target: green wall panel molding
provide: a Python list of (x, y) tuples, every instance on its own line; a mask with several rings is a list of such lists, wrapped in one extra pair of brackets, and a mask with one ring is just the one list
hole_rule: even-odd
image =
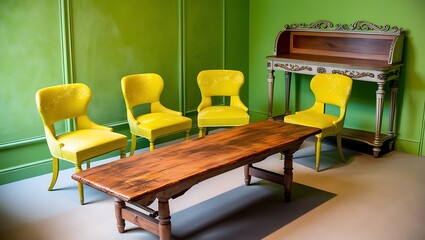
[(39, 0), (36, 5), (32, 0), (2, 0), (0, 4), (0, 81), (2, 85), (0, 89), (0, 110), (2, 114), (0, 121), (0, 171), (1, 183), (18, 179), (39, 174), (39, 172), (32, 172), (18, 171), (18, 169), (30, 169), (30, 165), (37, 165), (41, 159), (45, 159), (48, 153), (47, 147), (40, 137), (45, 135), (39, 114), (36, 108), (35, 99), (35, 92), (41, 88), (62, 83), (61, 58), (61, 46), (59, 16), (59, 2), (50, 0)]
[[(241, 90), (241, 97), (247, 105), (249, 101), (248, 91), (249, 87), (248, 54), (248, 49), (249, 27), (247, 23), (249, 19), (249, 4), (245, 1), (239, 0), (235, 1), (211, 0), (191, 0), (184, 1), (183, 8), (184, 15), (183, 20), (183, 47), (182, 45), (184, 59), (183, 68), (185, 79), (185, 95), (186, 111), (191, 112), (195, 111), (201, 99), (199, 90), (197, 86), (197, 76), (200, 71), (207, 69), (231, 69), (243, 71), (245, 78), (245, 83)], [(225, 104), (224, 99), (217, 99), (216, 105), (220, 103)]]
[[(31, 177), (47, 174), (51, 174), (52, 170), (52, 161), (51, 157), (46, 159), (40, 160), (28, 163), (15, 166), (8, 168), (0, 169), (0, 185), (5, 184), (12, 182), (22, 180)], [(119, 152), (115, 151), (92, 159), (89, 161), (93, 162), (110, 158), (119, 159)], [(60, 160), (59, 165), (61, 170), (65, 169), (74, 168), (75, 170), (75, 166), (71, 163), (66, 161)], [(48, 183), (46, 183), (46, 191), (48, 186)], [(86, 164), (83, 164), (83, 168), (85, 168)]]
[(418, 142), (414, 141), (405, 140), (401, 139), (396, 139), (395, 150), (398, 151), (407, 153), (420, 156), (424, 156), (422, 155), (420, 153), (420, 145)]
[(0, 7), (0, 81), (2, 85), (0, 89), (0, 110), (2, 114), (0, 121), (0, 143), (29, 138), (43, 134), (43, 128), (35, 104), (35, 92), (43, 87), (61, 82), (61, 64), (60, 46), (58, 2), (49, 0), (39, 0), (36, 5), (32, 0), (1, 0)]
[(423, 106), (423, 110), (422, 123), (421, 136), (420, 141), (421, 143), (419, 147), (420, 147), (419, 151), (419, 155), (421, 156), (425, 156), (425, 102), (424, 100)]
[(62, 75), (63, 79), (62, 83), (66, 84), (67, 83), (74, 83), (74, 79), (73, 72), (74, 72), (73, 65), (73, 57), (72, 34), (72, 14), (70, 4), (70, 0), (59, 0), (60, 6), (59, 5), (60, 20), (61, 45), (62, 61)]
[[(22, 180), (32, 177), (34, 177), (46, 174), (52, 171), (51, 169), (51, 165), (52, 164), (47, 161), (41, 161), (37, 162), (34, 162), (30, 164), (24, 165), (11, 169), (2, 169), (0, 172), (0, 185), (1, 185)], [(49, 183), (46, 182), (46, 192)]]
[[(241, 69), (248, 77), (248, 38), (246, 37), (249, 27), (244, 21), (248, 18), (248, 2), (239, 0), (229, 4), (222, 0), (166, 0), (162, 1), (150, 0), (105, 1), (101, 0), (38, 0), (36, 4), (29, 0), (1, 0), (0, 15), (0, 80), (2, 84), (0, 91), (0, 99), (2, 103), (1, 111), (11, 113), (5, 118), (0, 118), (0, 184), (14, 181), (51, 172), (51, 161), (41, 121), (35, 105), (35, 92), (43, 87), (78, 82), (87, 84), (92, 89), (92, 99), (89, 105), (88, 114), (96, 123), (113, 127), (114, 131), (130, 136), (120, 82), (124, 75), (148, 72), (159, 73), (164, 79), (165, 85), (161, 100), (167, 107), (181, 111), (193, 119), (193, 127), (191, 133), (195, 136), (198, 130), (196, 123), (196, 108), (200, 100), (199, 90), (196, 82), (196, 76), (200, 69), (223, 68), (225, 63), (232, 67)], [(73, 121), (65, 121), (57, 125), (59, 133), (73, 129)], [(183, 139), (182, 135), (176, 134), (156, 140), (158, 144), (170, 141)], [(138, 137), (138, 149), (148, 147), (148, 141)], [(72, 164), (61, 161), (61, 168), (73, 168)], [(243, 90), (248, 103), (248, 82)], [(94, 160), (113, 156), (113, 153)], [(241, 56), (243, 60), (238, 60), (236, 56)], [(242, 5), (240, 10), (235, 3)]]
[(24, 139), (20, 139), (15, 141), (5, 142), (0, 143), (0, 150), (4, 150), (6, 149), (20, 147), (32, 144), (34, 144), (45, 141), (45, 137), (43, 136), (38, 136), (40, 137), (35, 137)]
[[(249, 23), (249, 5), (246, 0), (234, 0), (230, 1), (224, 1), (224, 16), (225, 20), (224, 29), (224, 57), (224, 68), (229, 69), (243, 71), (245, 82), (241, 89), (240, 94), (242, 101), (248, 106), (250, 101), (249, 90), (250, 83), (249, 79)], [(255, 99), (255, 95), (251, 97)]]
[(93, 97), (90, 107), (90, 112), (98, 122), (112, 122), (126, 119), (125, 105), (122, 96), (120, 81), (123, 76), (137, 73), (154, 72), (159, 74), (164, 78), (165, 85), (161, 101), (168, 107), (178, 110), (180, 106), (179, 90), (180, 86), (179, 69), (179, 59), (178, 2), (169, 0), (165, 1), (146, 1), (134, 0), (117, 2), (109, 1), (80, 0), (72, 1), (73, 25), (73, 34), (75, 81), (85, 83), (93, 89)]
[(210, 69), (220, 69), (224, 68), (223, 55), (224, 55), (223, 36), (223, 0), (185, 0), (183, 6), (183, 25), (184, 39), (183, 46), (185, 81), (185, 95), (186, 111), (195, 111), (200, 102), (201, 98), (200, 92), (197, 83), (197, 75), (201, 70)]

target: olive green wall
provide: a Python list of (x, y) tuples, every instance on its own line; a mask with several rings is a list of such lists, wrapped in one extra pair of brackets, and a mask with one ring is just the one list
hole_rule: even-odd
[[(196, 119), (196, 108), (201, 99), (196, 80), (199, 70), (214, 68), (238, 69), (244, 72), (247, 81), (242, 90), (243, 100), (248, 104), (248, 24), (249, 2), (242, 0), (225, 1), (221, 0), (126, 0), (119, 1), (89, 0), (0, 0), (0, 97), (1, 109), (0, 128), (0, 184), (14, 181), (51, 172), (50, 156), (44, 137), (43, 127), (35, 105), (35, 93), (38, 89), (53, 85), (76, 82), (86, 83), (92, 90), (93, 95), (89, 108), (89, 116), (98, 123), (110, 126), (116, 131), (129, 135), (124, 103), (119, 82), (124, 75), (147, 72), (156, 72), (164, 78), (165, 86), (161, 99), (162, 103), (170, 108), (184, 112), (188, 116)], [(138, 148), (147, 147), (147, 141), (139, 139)], [(71, 127), (64, 123), (58, 126), (61, 132)], [(181, 133), (158, 142), (184, 137)], [(62, 168), (73, 167), (62, 160)], [(192, 130), (196, 132), (196, 120)]]
[[(350, 24), (360, 20), (365, 20), (380, 25), (386, 25), (402, 27), (406, 30), (407, 35), (404, 46), (404, 65), (399, 83), (399, 90), (397, 102), (396, 129), (397, 138), (395, 146), (396, 150), (417, 155), (425, 156), (424, 143), (425, 67), (425, 32), (423, 25), (425, 18), (423, 11), (425, 7), (425, 2), (421, 0), (378, 0), (374, 1), (364, 0), (349, 1), (331, 0), (317, 1), (313, 0), (293, 1), (269, 0), (250, 0), (250, 46), (249, 50), (250, 84), (249, 89), (250, 101), (249, 106), (251, 115), (267, 117), (267, 79), (266, 56), (273, 54), (274, 42), (278, 32), (282, 30), (285, 24), (300, 23), (311, 23), (318, 20), (328, 20), (334, 23), (341, 23)], [(375, 131), (375, 93), (377, 86), (373, 83), (354, 81), (345, 124), (351, 128)], [(296, 75), (293, 80), (291, 111), (307, 108), (312, 104), (313, 99), (310, 93), (309, 84), (311, 76), (301, 75)], [(284, 77), (282, 72), (276, 72), (274, 104), (273, 113), (277, 115), (282, 114), (284, 110)], [(387, 85), (386, 90), (385, 110), (383, 121), (383, 131), (387, 131), (388, 121), (389, 90)]]

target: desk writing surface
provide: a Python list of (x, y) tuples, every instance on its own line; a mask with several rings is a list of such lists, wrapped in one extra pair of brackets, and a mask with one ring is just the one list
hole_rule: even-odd
[(133, 201), (149, 195), (153, 195), (164, 190), (169, 186), (185, 181), (191, 181), (195, 179), (207, 179), (209, 175), (216, 175), (246, 164), (262, 160), (273, 153), (283, 152), (308, 137), (320, 133), (320, 129), (313, 128), (290, 124), (267, 120), (225, 130), (202, 137), (162, 147), (149, 152), (139, 154), (102, 165), (74, 174), (72, 178), (125, 201)]

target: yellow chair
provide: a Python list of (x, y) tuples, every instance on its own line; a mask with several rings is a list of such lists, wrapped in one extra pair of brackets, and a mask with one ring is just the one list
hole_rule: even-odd
[[(234, 70), (204, 70), (199, 73), (197, 77), (197, 82), (201, 92), (202, 99), (197, 109), (198, 113), (199, 138), (203, 136), (204, 129), (206, 134), (208, 134), (208, 127), (226, 127), (244, 125), (249, 123), (250, 115), (247, 113), (248, 109), (242, 102), (239, 95), (240, 89), (244, 82), (244, 77), (242, 72)], [(223, 105), (214, 105), (212, 97), (230, 97), (230, 102), (229, 106)]]
[[(77, 173), (82, 171), (81, 165), (85, 161), (88, 169), (90, 165), (89, 159), (117, 150), (120, 150), (120, 158), (126, 157), (127, 136), (113, 132), (111, 128), (99, 125), (93, 122), (87, 115), (87, 107), (91, 98), (91, 92), (88, 86), (80, 83), (75, 84), (71, 84), (54, 86), (41, 89), (36, 93), (36, 102), (44, 127), (46, 140), (52, 157), (52, 163), (53, 167), (51, 183), (48, 190), (52, 190), (57, 180), (59, 172), (59, 159), (69, 161), (75, 165)], [(59, 134), (55, 131), (55, 123), (68, 119), (75, 120), (75, 130)], [(83, 184), (78, 183), (78, 187), (80, 196), (80, 203), (84, 204)]]
[[(322, 133), (316, 135), (316, 143), (315, 147), (316, 157), (316, 171), (319, 171), (321, 147), (323, 138), (330, 136), (336, 136), (338, 151), (344, 163), (345, 159), (342, 151), (341, 138), (346, 112), (347, 103), (351, 93), (352, 83), (352, 79), (346, 76), (337, 74), (318, 74), (313, 77), (310, 84), (310, 87), (315, 97), (315, 102), (313, 106), (307, 110), (296, 112), (295, 114), (284, 116), (284, 122), (319, 128), (322, 129)], [(327, 104), (333, 105), (339, 107), (339, 116), (335, 116), (325, 113), (325, 108)]]
[[(182, 116), (181, 112), (175, 111), (167, 108), (160, 103), (160, 97), (164, 87), (164, 83), (162, 78), (160, 75), (153, 73), (147, 73), (143, 74), (136, 74), (123, 77), (121, 81), (122, 90), (126, 106), (128, 122), (129, 123), (132, 139), (130, 155), (133, 155), (136, 148), (136, 136), (139, 136), (148, 139), (150, 143), (150, 150), (154, 150), (154, 141), (159, 137), (184, 131), (186, 132), (185, 139), (189, 139), (191, 127), (192, 127), (192, 119)], [(145, 105), (146, 104), (150, 105), (150, 112), (135, 117), (134, 107)]]

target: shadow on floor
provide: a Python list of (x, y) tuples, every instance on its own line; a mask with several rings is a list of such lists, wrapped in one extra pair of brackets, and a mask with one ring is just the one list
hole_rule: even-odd
[(291, 203), (283, 201), (283, 191), (282, 186), (264, 181), (259, 181), (249, 186), (242, 186), (217, 196), (213, 198), (172, 215), (172, 231), (173, 239), (242, 239), (246, 240), (253, 239), (260, 239), (279, 229), (327, 201), (336, 196), (335, 194), (306, 186), (301, 184), (293, 183)]
[[(320, 171), (328, 170), (343, 167), (351, 163), (354, 157), (359, 154), (357, 151), (354, 151), (344, 145), (343, 146), (343, 152), (346, 162), (343, 162), (340, 156), (335, 142), (332, 141), (332, 137), (324, 138), (322, 146), (320, 161)], [(315, 153), (315, 137), (307, 139), (303, 144), (301, 149), (297, 151), (294, 155), (294, 163), (302, 165), (311, 169), (315, 171), (316, 154)]]

